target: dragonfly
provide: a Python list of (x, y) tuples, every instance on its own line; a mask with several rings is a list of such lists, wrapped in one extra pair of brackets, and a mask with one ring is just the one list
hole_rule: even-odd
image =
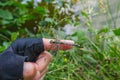
[(53, 44), (64, 44), (70, 46), (80, 47), (80, 45), (78, 44), (70, 44), (66, 42), (62, 42), (59, 40), (51, 40), (50, 43)]
[(62, 33), (60, 28), (59, 27), (58, 31), (53, 28), (52, 27), (53, 35), (54, 36), (56, 37), (55, 40), (51, 40), (50, 43), (52, 45), (51, 48), (54, 49), (54, 48), (58, 50), (59, 50), (59, 46), (60, 44), (64, 44), (70, 46), (74, 46), (80, 48), (81, 46), (80, 45), (75, 43), (76, 44), (72, 44), (65, 42), (64, 42), (57, 38), (60, 37), (59, 34), (61, 35), (63, 35), (59, 33), (61, 32)]

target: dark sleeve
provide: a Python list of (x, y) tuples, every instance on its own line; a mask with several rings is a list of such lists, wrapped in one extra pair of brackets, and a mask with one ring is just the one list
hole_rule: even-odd
[(23, 78), (23, 67), (24, 61), (32, 61), (32, 62), (36, 61), (37, 56), (42, 52), (44, 51), (44, 48), (42, 38), (21, 38), (23, 39), (18, 39), (12, 43), (10, 47), (2, 53), (0, 55), (0, 80), (22, 80)]
[(20, 56), (13, 53), (13, 50), (10, 46), (7, 50), (0, 54), (0, 80), (22, 80), (23, 78), (23, 65), (25, 58), (24, 56)]
[(11, 44), (11, 46), (13, 49), (14, 53), (22, 56), (26, 56), (26, 58), (27, 56), (26, 61), (35, 62), (36, 60), (36, 59), (40, 53), (44, 51), (44, 47), (42, 38), (20, 38), (22, 39), (18, 39)]

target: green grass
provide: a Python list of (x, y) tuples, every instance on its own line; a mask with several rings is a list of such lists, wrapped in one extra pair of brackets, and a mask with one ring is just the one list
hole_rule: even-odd
[[(96, 35), (95, 33), (92, 39), (88, 38), (88, 36), (84, 39), (84, 43), (81, 43), (81, 48), (74, 47), (74, 48), (68, 51), (58, 51), (56, 56), (53, 56), (53, 60), (51, 64), (50, 65), (49, 70), (45, 79), (46, 80), (81, 80), (118, 80), (120, 77), (120, 69), (119, 71), (120, 63), (119, 64), (120, 56), (120, 49), (119, 51), (120, 46), (119, 41), (120, 43), (120, 38), (114, 34), (112, 30), (109, 31), (105, 33), (97, 33), (100, 31), (96, 31)], [(78, 40), (75, 40), (80, 42), (82, 41), (79, 37)], [(79, 36), (78, 34), (70, 38)]]

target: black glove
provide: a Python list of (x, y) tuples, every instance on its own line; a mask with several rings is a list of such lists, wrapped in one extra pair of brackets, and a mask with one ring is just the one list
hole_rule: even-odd
[(26, 58), (27, 56), (26, 61), (35, 62), (37, 57), (40, 53), (44, 51), (44, 47), (43, 43), (42, 38), (20, 38), (22, 39), (18, 39), (11, 44), (11, 46), (13, 49), (14, 53), (22, 56), (26, 56)]
[(25, 38), (27, 39), (21, 38), (23, 39), (18, 39), (11, 44), (11, 46), (2, 53), (0, 55), (0, 80), (22, 80), (23, 78), (23, 65), (25, 61), (29, 61), (32, 62), (36, 61), (37, 57), (40, 53), (44, 51), (44, 48), (42, 38)]

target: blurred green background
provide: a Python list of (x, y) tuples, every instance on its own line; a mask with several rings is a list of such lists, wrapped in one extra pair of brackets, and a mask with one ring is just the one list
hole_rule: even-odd
[(120, 1), (118, 0), (63, 0), (0, 0), (0, 52), (4, 51), (15, 39), (20, 38), (36, 37), (37, 39), (38, 37), (53, 38), (58, 40), (61, 39), (70, 39), (75, 41), (76, 43), (81, 45), (81, 47), (74, 47), (73, 49), (66, 51), (60, 51), (62, 50), (54, 51), (49, 51), (53, 54), (57, 54), (53, 56), (53, 60), (49, 67), (49, 70), (45, 78), (45, 80), (119, 80), (120, 78), (120, 62), (119, 64), (120, 58), (120, 29), (119, 25), (120, 19)]

